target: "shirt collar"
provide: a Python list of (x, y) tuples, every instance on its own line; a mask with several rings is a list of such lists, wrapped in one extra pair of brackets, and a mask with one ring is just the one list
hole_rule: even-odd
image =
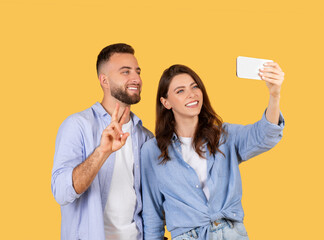
[(175, 144), (175, 146), (180, 146), (181, 142), (181, 141), (175, 132), (174, 132), (171, 139), (172, 144)]
[(171, 137), (172, 142), (180, 141), (179, 140), (179, 139), (177, 135), (175, 134), (177, 133), (173, 133), (172, 138)]
[[(96, 102), (92, 107), (95, 112), (101, 117), (105, 117), (108, 118), (109, 121), (111, 121), (111, 117), (104, 108), (101, 104), (102, 103)], [(137, 126), (135, 125), (140, 124), (142, 127), (142, 122), (140, 118), (139, 118), (132, 112), (130, 112), (130, 116), (133, 122), (133, 126)]]
[[(173, 143), (179, 142), (180, 143), (181, 142), (179, 138), (176, 134), (177, 133), (173, 133), (172, 138), (171, 139)], [(202, 147), (205, 148), (206, 148), (207, 144), (207, 142), (206, 142), (204, 143), (203, 143)]]
[(138, 124), (142, 126), (142, 122), (140, 118), (139, 118), (132, 112), (130, 112), (130, 115), (133, 122), (133, 126), (136, 126)]
[(111, 118), (111, 116), (110, 116), (99, 102), (96, 102), (92, 107), (93, 109), (97, 114), (98, 115), (101, 117), (106, 117), (108, 114), (109, 121)]

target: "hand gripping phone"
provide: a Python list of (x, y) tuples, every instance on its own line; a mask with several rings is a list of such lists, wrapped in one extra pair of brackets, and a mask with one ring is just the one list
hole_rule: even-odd
[(259, 74), (259, 70), (260, 68), (264, 68), (264, 66), (263, 64), (267, 62), (274, 62), (271, 60), (263, 59), (246, 57), (238, 56), (236, 60), (236, 73), (237, 77), (242, 78), (251, 79), (262, 80), (260, 76), (257, 74)]

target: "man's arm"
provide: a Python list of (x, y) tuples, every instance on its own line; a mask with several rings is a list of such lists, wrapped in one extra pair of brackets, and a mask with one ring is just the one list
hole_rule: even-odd
[(125, 143), (129, 133), (122, 133), (122, 126), (129, 115), (130, 111), (128, 107), (125, 110), (120, 120), (118, 120), (119, 104), (117, 103), (113, 114), (112, 115), (112, 120), (108, 127), (104, 130), (101, 137), (100, 146), (96, 148), (92, 154), (83, 162), (74, 168), (72, 174), (72, 178), (73, 186), (77, 194), (80, 194), (87, 190), (96, 176), (102, 166), (110, 155), (112, 153), (120, 149)]
[(87, 190), (88, 188), (91, 184), (95, 177), (106, 160), (110, 155), (110, 153), (106, 153), (101, 150), (98, 146), (94, 151), (86, 160), (74, 168), (72, 174), (72, 178), (73, 186), (77, 194), (80, 194)]

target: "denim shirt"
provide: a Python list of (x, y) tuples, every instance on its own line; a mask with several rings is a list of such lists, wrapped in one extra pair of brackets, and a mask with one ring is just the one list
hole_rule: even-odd
[[(89, 240), (105, 240), (103, 215), (108, 195), (114, 167), (115, 157), (115, 153), (111, 154), (99, 171), (89, 188), (83, 194), (77, 194), (72, 185), (72, 172), (74, 168), (88, 158), (99, 145), (103, 130), (108, 126), (111, 121), (111, 117), (102, 106), (99, 101), (91, 107), (81, 112), (71, 115), (63, 122), (59, 129), (56, 140), (54, 162), (51, 183), (52, 192), (56, 200), (61, 206), (61, 240), (68, 240), (84, 239)], [(141, 213), (142, 208), (140, 178), (140, 149), (143, 143), (153, 136), (151, 132), (144, 128), (140, 119), (132, 113), (131, 114), (134, 128), (131, 134), (134, 158), (134, 184), (137, 200), (134, 216), (134, 220), (142, 236), (143, 231)]]
[(242, 194), (242, 186), (239, 168), (240, 163), (272, 148), (281, 140), (284, 123), (284, 119), (280, 113), (279, 125), (270, 123), (263, 114), (262, 119), (256, 123), (244, 126), (242, 125), (223, 123), (228, 136), (221, 136), (221, 143), (226, 137), (226, 142), (219, 147), (220, 151), (224, 153), (225, 157), (218, 152), (214, 155), (210, 154), (205, 143), (204, 147), (206, 152), (207, 170), (207, 179), (206, 183), (210, 192), (209, 202), (206, 198), (198, 177), (194, 169), (183, 160), (181, 152), (181, 144), (178, 138), (174, 134), (171, 145), (168, 148), (169, 157), (172, 159), (165, 164), (158, 164), (162, 161), (159, 157), (161, 153), (159, 149), (155, 138), (148, 141), (143, 145), (141, 152), (141, 165), (143, 205), (144, 239), (147, 240), (163, 239), (164, 232), (163, 211), (165, 212), (165, 216), (167, 228), (171, 233), (172, 238), (198, 227), (201, 233), (200, 239), (208, 239), (208, 227), (210, 223), (218, 219), (224, 218), (235, 221), (243, 222), (244, 213), (241, 202)]

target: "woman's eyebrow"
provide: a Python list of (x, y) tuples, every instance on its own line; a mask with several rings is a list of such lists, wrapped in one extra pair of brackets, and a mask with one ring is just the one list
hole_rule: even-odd
[(185, 88), (185, 86), (179, 86), (175, 88), (174, 91), (175, 91), (180, 88)]

